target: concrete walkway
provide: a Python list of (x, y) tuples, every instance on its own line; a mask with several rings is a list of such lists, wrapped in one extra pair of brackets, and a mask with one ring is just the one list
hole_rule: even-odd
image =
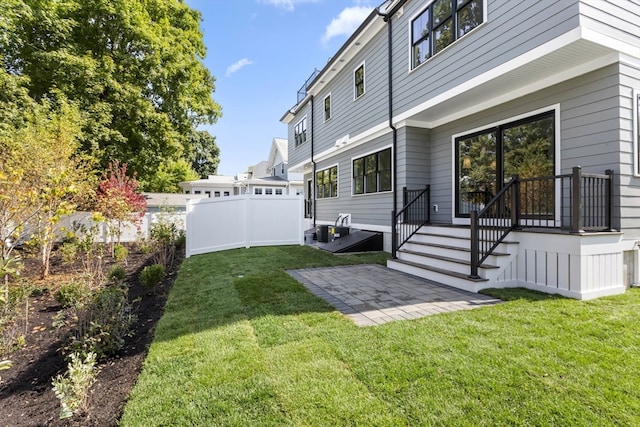
[(378, 325), (391, 321), (413, 319), (440, 313), (476, 308), (499, 303), (500, 300), (485, 295), (468, 292), (416, 277), (375, 264), (292, 270), (287, 272), (313, 293), (326, 301), (351, 319), (359, 326), (371, 326)]

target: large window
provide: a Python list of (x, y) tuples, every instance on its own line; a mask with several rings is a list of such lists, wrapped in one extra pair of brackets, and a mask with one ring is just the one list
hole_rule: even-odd
[(415, 68), (440, 51), (475, 28), (483, 22), (483, 0), (434, 0), (426, 9), (412, 21), (411, 28), (412, 58), (412, 68)]
[(354, 72), (354, 99), (357, 99), (365, 93), (365, 65), (363, 62)]
[(325, 122), (331, 119), (331, 93), (324, 98), (324, 120)]
[(391, 191), (392, 187), (391, 168), (391, 147), (387, 149), (371, 154), (353, 160), (353, 188), (354, 194), (361, 194)]
[(316, 172), (316, 198), (320, 199), (323, 198), (338, 197), (338, 170), (337, 165), (326, 169)]
[[(516, 174), (522, 179), (554, 176), (555, 166), (555, 126), (554, 111), (512, 122), (503, 124), (455, 139), (456, 151), (457, 199), (456, 214), (460, 217), (469, 216), (470, 211), (482, 209), (502, 188)], [(531, 186), (521, 189), (521, 204), (535, 207), (536, 211), (531, 213), (537, 216), (554, 214), (553, 181), (544, 181), (533, 191)]]
[(302, 120), (295, 125), (294, 130), (294, 138), (296, 147), (306, 142), (307, 140), (307, 117), (305, 116)]

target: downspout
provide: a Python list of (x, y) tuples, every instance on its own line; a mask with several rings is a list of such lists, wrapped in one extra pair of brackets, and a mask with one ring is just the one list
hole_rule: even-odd
[(311, 95), (310, 102), (311, 106), (310, 123), (311, 153), (312, 175), (312, 194), (313, 192), (312, 204), (313, 228), (316, 229), (316, 195), (315, 190), (317, 187), (315, 180), (316, 180), (316, 164), (314, 160), (314, 102), (314, 97), (315, 96)]
[(393, 211), (397, 212), (397, 190), (396, 192), (397, 183), (397, 130), (393, 123), (393, 105), (392, 66), (392, 22), (391, 18), (396, 11), (395, 7), (390, 13), (384, 14), (377, 10), (378, 15), (383, 17), (383, 21), (387, 23), (388, 35), (387, 39), (388, 47), (387, 65), (388, 81), (388, 124), (392, 131), (392, 144), (393, 148), (392, 153), (393, 173)]

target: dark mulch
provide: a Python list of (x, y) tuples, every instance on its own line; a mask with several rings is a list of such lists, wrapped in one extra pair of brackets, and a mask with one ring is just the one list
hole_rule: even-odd
[[(29, 297), (29, 312), (25, 347), (0, 358), (12, 360), (13, 364), (11, 369), (0, 372), (0, 426), (116, 426), (125, 403), (135, 383), (153, 336), (155, 326), (162, 314), (168, 293), (176, 276), (179, 260), (173, 270), (169, 271), (162, 284), (155, 290), (151, 290), (139, 283), (139, 271), (151, 262), (150, 256), (135, 252), (135, 246), (130, 246), (126, 281), (129, 285), (129, 300), (140, 300), (134, 305), (137, 318), (132, 336), (126, 339), (125, 346), (116, 356), (99, 364), (97, 378), (90, 390), (88, 411), (66, 420), (59, 420), (60, 404), (52, 389), (52, 379), (58, 374), (65, 373), (67, 366), (59, 350), (63, 336), (68, 329), (57, 329), (52, 326), (54, 316), (62, 309), (53, 297), (56, 277), (67, 276), (72, 267), (64, 266), (56, 259), (52, 260), (52, 278), (46, 283), (52, 283), (40, 295)], [(32, 262), (25, 262), (25, 274), (36, 274), (37, 268)], [(20, 321), (24, 328), (24, 315)]]

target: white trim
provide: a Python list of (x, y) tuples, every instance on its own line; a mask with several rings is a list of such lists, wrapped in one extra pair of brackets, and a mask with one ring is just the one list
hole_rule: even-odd
[[(561, 141), (560, 104), (554, 104), (549, 106), (531, 111), (498, 121), (490, 123), (468, 130), (451, 135), (451, 209), (452, 224), (461, 225), (469, 225), (471, 219), (456, 217), (456, 186), (457, 177), (455, 173), (456, 169), (455, 161), (456, 139), (463, 136), (473, 134), (478, 132), (532, 117), (550, 111), (554, 111), (554, 153), (555, 175), (561, 174)], [(556, 188), (555, 194), (555, 215), (556, 223), (560, 218), (560, 193), (559, 188)], [(557, 187), (561, 184), (557, 181), (556, 186)]]
[[(581, 39), (581, 32), (580, 27), (570, 31), (511, 60), (473, 78), (402, 113), (397, 115), (393, 119), (394, 124), (409, 119), (413, 116), (421, 112), (468, 91), (483, 84), (496, 79), (529, 63), (541, 58), (550, 53), (577, 41)], [(484, 108), (473, 108), (477, 112)], [(432, 125), (428, 127), (436, 127)], [(582, 73), (590, 71), (587, 70)]]
[(634, 159), (634, 176), (640, 177), (640, 91), (636, 89), (632, 89), (632, 116), (633, 114), (632, 123), (633, 133), (632, 137), (633, 145), (633, 149), (632, 151)]
[[(394, 175), (393, 170), (393, 161), (394, 155), (393, 144), (389, 144), (377, 149), (373, 150), (360, 154), (356, 156), (352, 156), (350, 160), (350, 167), (351, 197), (357, 197), (377, 195), (384, 194), (393, 193), (393, 189), (395, 188), (393, 179)], [(370, 193), (356, 194), (354, 193), (353, 170), (353, 164), (355, 159), (363, 158), (369, 155), (381, 152), (386, 150), (391, 148), (391, 190), (381, 191)]]
[[(352, 74), (353, 78), (353, 101), (355, 101), (363, 97), (366, 93), (366, 68), (365, 61), (363, 61), (353, 70)], [(362, 67), (363, 73), (363, 91), (361, 95), (357, 96), (356, 95), (356, 82), (355, 77), (357, 70)]]
[(304, 172), (304, 170), (305, 166), (311, 163), (311, 159), (310, 157), (300, 162), (289, 167), (288, 166), (288, 171), (291, 172), (295, 172), (298, 170)]
[(321, 152), (314, 155), (314, 161), (319, 162), (326, 160), (345, 151), (356, 147), (392, 132), (392, 131), (387, 122), (385, 121), (353, 137), (346, 136), (340, 139), (340, 147), (333, 146)]
[[(332, 119), (333, 115), (333, 107), (331, 93), (330, 91), (323, 99), (323, 123), (327, 123), (328, 122)], [(327, 120), (326, 115), (326, 111), (325, 107), (327, 98), (329, 99), (329, 104), (330, 102), (329, 109), (329, 117)]]

